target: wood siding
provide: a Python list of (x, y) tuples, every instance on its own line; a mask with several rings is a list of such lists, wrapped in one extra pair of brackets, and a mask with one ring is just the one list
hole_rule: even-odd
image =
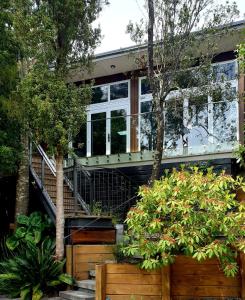
[(96, 300), (103, 300), (107, 299), (114, 300), (171, 300), (210, 299), (244, 299), (244, 271), (243, 267), (244, 261), (244, 255), (240, 260), (240, 269), (242, 276), (240, 274), (236, 277), (232, 278), (224, 275), (217, 260), (213, 259), (207, 260), (203, 262), (198, 262), (190, 257), (182, 256), (178, 256), (173, 265), (149, 272), (144, 270), (140, 270), (136, 265), (124, 264), (105, 264), (96, 266), (96, 283), (98, 287), (96, 291)]
[(114, 255), (113, 253), (114, 249), (114, 245), (77, 245), (73, 246), (69, 244), (66, 248), (66, 255), (67, 253), (66, 260), (67, 258), (66, 269), (67, 273), (73, 276), (76, 280), (80, 280), (89, 279), (89, 270), (95, 270), (95, 265), (100, 263), (104, 263), (105, 261), (110, 260), (108, 261), (114, 260)]
[(220, 299), (230, 297), (235, 297), (239, 298), (241, 295), (241, 280), (240, 276), (233, 278), (229, 278), (224, 275), (217, 260), (213, 259), (208, 260), (200, 263), (193, 259), (184, 256), (180, 256), (176, 258), (175, 263), (171, 267), (171, 297), (173, 300), (186, 299), (199, 299), (203, 297), (211, 297), (216, 299)]

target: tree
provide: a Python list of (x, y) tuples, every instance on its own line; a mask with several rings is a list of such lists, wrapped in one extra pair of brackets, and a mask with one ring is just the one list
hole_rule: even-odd
[(175, 255), (182, 254), (190, 256), (200, 261), (210, 258), (218, 258), (224, 271), (227, 276), (235, 276), (238, 271), (238, 267), (236, 259), (239, 251), (245, 252), (244, 233), (244, 217), (245, 209), (244, 202), (237, 202), (235, 190), (240, 189), (244, 190), (245, 184), (241, 178), (234, 179), (230, 176), (224, 173), (216, 174), (210, 169), (203, 171), (195, 167), (190, 170), (183, 169), (179, 171), (174, 170), (159, 181), (155, 181), (152, 187), (145, 186), (141, 187), (139, 193), (140, 199), (134, 208), (129, 211), (126, 221), (128, 228), (128, 241), (122, 251), (128, 256), (136, 255), (142, 257), (141, 263), (141, 267), (145, 269), (155, 269), (173, 263)]
[[(159, 177), (160, 167), (163, 153), (164, 131), (166, 123), (164, 119), (167, 109), (167, 99), (171, 98), (177, 100), (183, 99), (181, 93), (188, 88), (193, 87), (193, 80), (195, 80), (196, 86), (207, 87), (208, 82), (208, 78), (213, 78), (210, 73), (210, 64), (217, 51), (217, 44), (224, 33), (227, 33), (227, 24), (230, 23), (233, 17), (238, 14), (236, 3), (214, 6), (213, 0), (182, 0), (178, 1), (160, 0), (148, 0), (146, 6), (148, 15), (147, 20), (141, 20), (140, 24), (129, 23), (127, 30), (134, 41), (139, 44), (144, 42), (146, 35), (147, 49), (147, 53), (141, 56), (140, 60), (140, 67), (147, 68), (147, 77), (152, 93), (152, 110), (156, 119), (156, 143), (152, 173), (148, 184), (152, 185), (155, 179)], [(189, 90), (189, 94), (196, 94), (196, 91)], [(185, 88), (182, 87), (183, 79), (185, 80)], [(178, 94), (173, 92), (178, 90)]]
[(3, 0), (0, 4), (0, 167), (1, 165), (0, 176), (16, 172), (19, 159), (19, 138), (18, 140), (19, 132), (19, 127), (17, 122), (9, 117), (7, 110), (7, 105), (10, 100), (12, 90), (14, 90), (17, 82), (17, 62), (18, 48), (11, 29), (12, 23), (9, 0)]
[(103, 6), (102, 1), (96, 0), (89, 1), (85, 0), (54, 1), (42, 0), (18, 0), (13, 2), (15, 12), (14, 17), (15, 30), (23, 49), (22, 62), (27, 71), (20, 87), (22, 98), (22, 105), (25, 110), (29, 130), (37, 142), (47, 143), (48, 151), (55, 156), (56, 164), (56, 256), (59, 260), (63, 258), (64, 252), (64, 219), (63, 196), (63, 159), (68, 150), (68, 144), (77, 133), (85, 116), (85, 106), (91, 96), (91, 88), (84, 86), (80, 88), (68, 83), (69, 73), (72, 68), (78, 68), (83, 71), (89, 68), (94, 49), (99, 41), (100, 30), (91, 26)]

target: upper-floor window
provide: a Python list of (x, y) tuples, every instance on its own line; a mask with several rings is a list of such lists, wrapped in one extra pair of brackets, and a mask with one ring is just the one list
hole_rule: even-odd
[(125, 99), (129, 97), (129, 81), (121, 81), (123, 82), (118, 82), (104, 85), (96, 86), (92, 88), (92, 99), (91, 104), (97, 104), (121, 99)]
[[(212, 80), (212, 89), (206, 91), (197, 87), (197, 80), (193, 80), (194, 92), (186, 89), (189, 83), (183, 79), (181, 88), (186, 92), (180, 96), (180, 91), (172, 92), (166, 101), (166, 107), (164, 115), (165, 124), (164, 133), (164, 150), (166, 155), (170, 156), (174, 155), (193, 154), (202, 154), (206, 152), (229, 151), (233, 149), (235, 143), (238, 139), (238, 124), (237, 79), (237, 62), (233, 60), (212, 65), (212, 72), (209, 72), (209, 78), (204, 78), (203, 83)], [(146, 78), (140, 78), (139, 81), (139, 136), (139, 150), (154, 150), (156, 142), (156, 122), (154, 114), (152, 110), (152, 97), (148, 83)], [(197, 72), (193, 69), (186, 72)]]

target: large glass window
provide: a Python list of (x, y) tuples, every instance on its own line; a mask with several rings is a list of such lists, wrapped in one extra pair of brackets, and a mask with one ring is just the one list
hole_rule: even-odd
[(125, 153), (130, 151), (130, 119), (129, 115), (130, 113), (129, 90), (129, 80), (93, 87), (93, 100), (91, 104), (88, 108), (87, 116), (88, 120), (87, 125), (87, 156), (104, 155), (116, 154), (121, 153)]
[[(202, 154), (207, 152), (226, 151), (232, 151), (238, 135), (238, 115), (237, 90), (237, 68), (235, 60), (224, 63), (216, 64), (212, 66), (214, 76), (212, 88), (207, 88), (205, 93), (199, 89), (193, 90), (185, 89), (182, 95), (177, 91), (173, 92), (173, 97), (170, 97), (166, 102), (164, 133), (164, 151), (167, 156), (189, 154)], [(146, 79), (143, 78), (139, 80), (140, 85), (139, 89), (140, 131), (140, 150), (154, 150), (156, 142), (156, 123), (154, 119), (154, 115), (151, 111), (151, 104), (152, 96), (148, 92)], [(184, 81), (183, 88), (185, 88), (186, 83)], [(178, 94), (180, 95), (178, 100)]]

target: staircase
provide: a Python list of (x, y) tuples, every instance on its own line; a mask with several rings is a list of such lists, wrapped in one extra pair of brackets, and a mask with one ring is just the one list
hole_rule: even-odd
[[(50, 217), (54, 220), (56, 213), (56, 170), (54, 162), (50, 160), (40, 145), (36, 145), (35, 151), (32, 155), (30, 161), (30, 172), (33, 178), (36, 185), (39, 189), (41, 191), (43, 203)], [(74, 190), (72, 185), (66, 177), (64, 177), (64, 185), (63, 189), (64, 203), (64, 211), (65, 219), (70, 218), (82, 218), (87, 216), (90, 214), (89, 209), (83, 201), (79, 195), (74, 193)]]
[[(63, 192), (64, 202), (65, 231), (67, 236), (66, 243), (73, 243), (73, 237), (76, 232), (82, 233), (85, 232), (85, 235), (89, 235), (85, 230), (114, 230), (114, 227), (112, 223), (112, 218), (108, 216), (100, 216), (91, 214), (89, 204), (86, 204), (78, 192), (76, 180), (70, 180), (64, 175)], [(46, 154), (40, 145), (34, 144), (35, 148), (29, 152), (33, 154), (30, 157), (30, 169), (31, 181), (46, 211), (55, 225), (56, 213), (56, 170), (55, 163)], [(75, 243), (79, 243), (80, 236), (76, 235), (76, 239)]]

